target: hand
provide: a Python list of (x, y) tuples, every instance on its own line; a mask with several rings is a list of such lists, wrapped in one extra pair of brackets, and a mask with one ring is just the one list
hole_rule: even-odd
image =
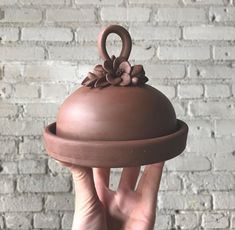
[(124, 168), (121, 177), (117, 191), (113, 191), (109, 189), (109, 183), (110, 169), (98, 168), (87, 168), (60, 162), (60, 164), (69, 168), (72, 174), (75, 188), (75, 210), (72, 230), (148, 230), (152, 230), (155, 222), (157, 195), (159, 188), (164, 162), (154, 164), (146, 166), (137, 186), (136, 185), (140, 171), (140, 167)]

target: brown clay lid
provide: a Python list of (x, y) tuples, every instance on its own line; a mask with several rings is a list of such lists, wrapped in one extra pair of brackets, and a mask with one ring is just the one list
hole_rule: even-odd
[[(131, 50), (132, 41), (129, 34), (123, 27), (116, 25), (111, 25), (104, 29), (100, 34), (98, 38), (98, 47), (100, 54), (104, 61), (103, 65), (96, 65), (83, 81), (82, 86), (69, 96), (61, 106), (57, 115), (56, 123), (49, 125), (44, 131), (44, 140), (46, 149), (49, 155), (61, 161), (68, 162), (84, 166), (95, 167), (122, 167), (148, 164), (167, 160), (178, 155), (185, 149), (188, 130), (188, 126), (183, 121), (177, 120), (173, 106), (166, 96), (156, 89), (146, 84), (148, 80), (142, 65), (137, 65), (131, 66), (128, 60)], [(107, 36), (111, 33), (116, 33), (121, 37), (123, 45), (119, 57), (109, 56), (106, 50), (106, 42)]]

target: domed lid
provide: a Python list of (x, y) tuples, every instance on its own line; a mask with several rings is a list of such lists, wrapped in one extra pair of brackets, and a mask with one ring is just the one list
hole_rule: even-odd
[[(163, 136), (171, 133), (176, 130), (176, 116), (173, 107), (167, 97), (156, 89), (145, 84), (148, 80), (142, 65), (137, 65), (131, 66), (128, 60), (131, 50), (131, 39), (129, 33), (122, 26), (112, 25), (103, 30), (100, 34), (98, 40), (98, 46), (100, 55), (104, 60), (103, 65), (96, 65), (93, 69), (82, 82), (84, 86), (75, 91), (72, 95), (68, 97), (60, 108), (57, 118), (57, 135), (63, 137), (78, 140), (138, 140)], [(106, 50), (106, 39), (108, 34), (113, 32), (117, 33), (121, 37), (123, 44), (122, 50), (120, 56), (116, 58), (115, 56), (109, 57)]]
[[(98, 39), (98, 47), (100, 55), (104, 61), (102, 65), (98, 63), (82, 82), (82, 86), (69, 96), (61, 106), (57, 115), (56, 125), (52, 124), (44, 131), (44, 138), (46, 142), (46, 146), (51, 155), (56, 158), (62, 160), (88, 166), (109, 166), (113, 167), (137, 165), (155, 162), (168, 159), (180, 153), (185, 146), (188, 128), (184, 122), (177, 120), (173, 106), (166, 96), (156, 89), (146, 84), (148, 80), (142, 65), (137, 65), (131, 66), (128, 60), (131, 50), (132, 44), (130, 35), (126, 29), (117, 25), (111, 25), (100, 32)], [(122, 43), (122, 50), (118, 57), (108, 55), (106, 48), (106, 42), (107, 36), (111, 33), (116, 33), (121, 37)], [(164, 155), (154, 155), (157, 150), (166, 154)], [(62, 145), (65, 149), (66, 155), (61, 151)], [(120, 161), (121, 154), (127, 154)]]

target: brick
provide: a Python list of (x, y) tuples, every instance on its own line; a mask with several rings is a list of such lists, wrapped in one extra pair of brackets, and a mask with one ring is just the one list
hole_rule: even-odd
[(16, 136), (25, 135), (41, 135), (42, 133), (43, 126), (43, 122), (37, 121), (19, 121), (21, 120), (13, 121), (5, 120), (1, 119), (0, 122), (0, 133), (3, 135), (12, 135)]
[(27, 81), (32, 82), (32, 81), (45, 82), (70, 81), (77, 81), (77, 67), (75, 64), (62, 62), (56, 62), (46, 61), (48, 62), (36, 63), (30, 63), (25, 66), (24, 74), (26, 82)]
[[(25, 116), (30, 117), (40, 118), (49, 117), (55, 118), (56, 115), (58, 111), (59, 105), (55, 103), (27, 103), (25, 106), (25, 110), (24, 112)], [(58, 92), (57, 93), (58, 95)]]
[(216, 153), (220, 154), (225, 153), (230, 153), (234, 151), (234, 149), (235, 137), (226, 136), (226, 137), (220, 138), (216, 138), (196, 137), (191, 137), (189, 136), (187, 143), (187, 144), (189, 151), (190, 152), (199, 153), (205, 156), (211, 155)]
[(22, 174), (45, 174), (46, 172), (46, 164), (45, 160), (20, 160), (18, 163), (19, 173)]
[(175, 79), (182, 78), (185, 76), (185, 67), (184, 65), (176, 64), (145, 64), (144, 67), (146, 74), (146, 75), (152, 79), (158, 78), (163, 79), (172, 79), (177, 78)]
[(66, 97), (68, 93), (66, 85), (60, 84), (43, 84), (41, 90), (41, 97), (47, 99), (54, 99), (54, 100), (58, 99), (62, 99)]
[(69, 191), (71, 186), (70, 183), (70, 178), (68, 177), (57, 176), (37, 175), (27, 176), (26, 175), (19, 177), (19, 178), (17, 182), (17, 188), (19, 192), (67, 192)]
[(228, 85), (220, 84), (209, 84), (211, 85), (206, 85), (205, 88), (205, 96), (209, 98), (225, 98), (230, 96), (230, 90)]
[(0, 98), (10, 98), (11, 96), (12, 90), (12, 86), (10, 84), (2, 82), (0, 82)]
[(224, 213), (204, 213), (202, 216), (202, 225), (204, 228), (215, 229), (224, 229), (228, 227), (229, 225), (229, 218), (228, 214)]
[(130, 0), (129, 2), (132, 4), (152, 4), (156, 5), (154, 4), (165, 5), (178, 5), (178, 2), (180, 1), (176, 0)]
[(48, 9), (46, 13), (46, 20), (50, 22), (95, 22), (96, 20), (95, 13), (94, 9), (54, 9)]
[(89, 5), (87, 4), (92, 5), (111, 5), (115, 4), (113, 5), (118, 5), (122, 3), (124, 1), (122, 0), (75, 0), (75, 4), (80, 5)]
[(197, 215), (195, 213), (187, 212), (186, 213), (182, 213), (175, 215), (175, 224), (177, 228), (184, 229), (194, 229), (198, 226), (199, 222)]
[(234, 191), (227, 192), (223, 191), (224, 192), (214, 192), (213, 197), (214, 195), (214, 208), (220, 210), (218, 209), (233, 210), (235, 209), (235, 195)]
[(0, 194), (2, 194), (13, 193), (14, 191), (14, 182), (12, 178), (4, 176), (5, 177), (1, 176), (0, 179)]
[(206, 102), (203, 101), (197, 102), (196, 101), (190, 104), (190, 110), (192, 115), (197, 116), (208, 116), (218, 118), (230, 118), (235, 117), (235, 109), (233, 106), (233, 104), (227, 101), (226, 102), (214, 101), (210, 101)]
[(49, 2), (46, 0), (19, 0), (20, 4), (27, 5), (27, 6), (30, 5), (37, 5), (35, 6), (44, 5), (52, 6), (57, 5), (63, 5), (65, 4), (65, 0), (50, 0)]
[(79, 27), (76, 31), (76, 40), (80, 42), (92, 42), (90, 41), (96, 42), (97, 40), (98, 35), (101, 29), (101, 28), (97, 26), (93, 26), (91, 27)]
[(18, 172), (17, 163), (15, 162), (1, 162), (0, 164), (1, 172), (0, 170), (0, 175), (14, 174), (18, 174)]
[(217, 171), (235, 171), (235, 154), (232, 154), (235, 152), (233, 152), (229, 154), (227, 153), (223, 154), (219, 154), (214, 157), (214, 169)]
[(68, 230), (72, 229), (72, 225), (73, 221), (74, 213), (68, 213), (70, 212), (66, 213), (65, 213), (62, 218), (62, 228), (65, 229), (70, 229)]
[(154, 88), (155, 86), (155, 88), (163, 93), (170, 99), (174, 98), (176, 94), (176, 91), (174, 86), (162, 85), (160, 85), (156, 83), (157, 84), (151, 84)]
[(2, 18), (0, 20), (0, 24), (1, 22), (16, 23), (33, 23), (40, 22), (42, 19), (42, 13), (40, 10), (32, 9), (23, 9), (25, 8), (17, 9), (12, 9), (8, 8), (10, 9), (4, 9), (4, 14)]
[(207, 22), (207, 19), (206, 12), (202, 7), (201, 9), (197, 8), (159, 8), (155, 17), (155, 20), (158, 22), (177, 23), (181, 24), (182, 23), (196, 23)]
[(192, 98), (199, 98), (203, 96), (203, 89), (202, 85), (192, 85), (186, 84), (188, 85), (184, 84), (180, 84), (179, 86), (178, 84), (178, 94), (179, 98), (187, 98), (185, 99)]
[(34, 212), (41, 211), (43, 206), (42, 199), (43, 198), (33, 195), (16, 195), (12, 196), (6, 196), (0, 197), (1, 204), (0, 209), (1, 212)]
[(89, 60), (89, 61), (93, 60), (97, 60), (98, 58), (97, 48), (96, 47), (88, 46), (82, 46), (78, 47), (50, 47), (49, 50), (49, 55), (50, 59), (55, 60)]
[(6, 41), (17, 41), (19, 37), (19, 29), (17, 28), (4, 27), (0, 28), (0, 34), (1, 42), (4, 43)]
[[(143, 8), (135, 7), (136, 8), (113, 7), (103, 7), (101, 10), (101, 19), (104, 21), (114, 21), (121, 22), (125, 21), (136, 22), (147, 22), (149, 19), (151, 10), (148, 8), (141, 7)], [(115, 14), (113, 13), (114, 11), (115, 13)]]
[(216, 120), (216, 136), (233, 135), (235, 135), (235, 120), (233, 119), (226, 120), (228, 119), (224, 120)]
[(211, 169), (211, 164), (208, 158), (203, 156), (191, 155), (185, 153), (184, 156), (179, 156), (176, 158), (172, 159), (172, 160), (167, 162), (166, 165), (167, 170), (172, 171), (207, 171)]
[(0, 6), (8, 5), (6, 6), (11, 5), (9, 6), (16, 4), (17, 2), (17, 0), (0, 0)]
[(22, 28), (22, 35), (21, 39), (24, 41), (62, 41), (66, 42), (74, 40), (73, 39), (73, 34), (70, 28), (55, 28), (51, 27), (41, 28), (26, 27), (28, 28)]
[(16, 144), (14, 140), (0, 140), (1, 151), (0, 152), (1, 155), (7, 154), (11, 154), (12, 155), (17, 152), (17, 149)]
[(235, 47), (221, 47), (217, 46), (215, 47), (214, 48), (214, 59), (217, 60), (235, 60)]
[(197, 120), (193, 119), (194, 120), (185, 120), (189, 127), (189, 130), (188, 135), (190, 136), (207, 137), (211, 137), (211, 133), (214, 131), (213, 124), (210, 120), (206, 120), (198, 119)]
[(208, 60), (210, 57), (210, 52), (209, 47), (204, 46), (200, 47), (178, 47), (162, 46), (159, 48), (159, 52), (158, 55), (160, 60)]
[(154, 228), (154, 230), (160, 230), (171, 229), (172, 225), (172, 220), (170, 215), (158, 215), (157, 213), (156, 218), (156, 220)]
[(39, 87), (37, 85), (33, 84), (28, 85), (24, 84), (15, 84), (14, 87), (15, 91), (14, 89), (14, 97), (17, 98), (30, 98), (28, 99), (34, 98), (38, 98), (39, 96)]
[(230, 190), (234, 190), (235, 188), (235, 179), (234, 175), (227, 173), (221, 173), (223, 172), (211, 174), (211, 172), (208, 173), (195, 173), (186, 175), (185, 180), (187, 191), (188, 191), (192, 190), (193, 192), (208, 191), (219, 191), (224, 190), (222, 191)]
[(71, 194), (65, 193), (67, 194), (55, 195), (48, 195), (45, 202), (45, 206), (46, 210), (58, 210), (69, 211), (73, 211), (74, 209), (74, 196)]
[(34, 216), (34, 226), (35, 228), (46, 229), (59, 229), (60, 225), (60, 220), (59, 216), (55, 214), (51, 214), (47, 213), (46, 214), (40, 213), (36, 213)]
[(23, 80), (22, 79), (22, 78), (24, 67), (21, 63), (15, 62), (13, 63), (8, 63), (4, 64), (4, 75), (3, 77), (5, 82), (13, 83), (17, 83)]
[(0, 117), (7, 117), (9, 118), (16, 115), (18, 113), (18, 109), (17, 105), (6, 103), (1, 103), (0, 106)]
[(41, 47), (8, 47), (4, 46), (6, 47), (0, 47), (0, 60), (15, 61), (28, 61), (39, 60), (43, 60), (44, 58), (44, 49)]
[(225, 26), (216, 27), (214, 26), (196, 26), (192, 27), (185, 27), (183, 30), (183, 35), (184, 39), (189, 40), (234, 40), (235, 38), (235, 28), (230, 26), (225, 27)]
[(160, 193), (159, 195), (159, 199), (158, 206), (160, 209), (179, 210), (210, 210), (211, 208), (211, 196), (207, 195), (183, 194), (172, 193), (168, 192), (170, 193)]
[[(58, 111), (59, 105), (55, 103), (29, 103), (25, 105), (25, 109), (24, 113), (26, 117), (30, 117), (41, 118), (50, 117), (55, 118), (56, 115)], [(57, 93), (58, 95), (58, 92)]]
[(219, 65), (207, 66), (202, 66), (198, 65), (196, 66), (192, 65), (194, 66), (190, 66), (189, 71), (189, 77), (195, 78), (210, 79), (228, 79), (233, 78), (233, 77), (235, 73), (235, 68), (234, 68), (230, 66)]
[(152, 59), (155, 54), (155, 52), (154, 47), (147, 47), (137, 46), (133, 46), (132, 49), (132, 51), (130, 55), (130, 60), (143, 61)]
[(181, 190), (181, 183), (182, 183), (180, 178), (176, 175), (170, 174), (163, 174), (161, 181), (160, 188), (161, 191), (174, 191)]
[(187, 5), (224, 5), (228, 4), (228, 0), (183, 0), (183, 2)]
[(235, 20), (235, 8), (233, 7), (211, 7), (209, 11), (209, 13), (210, 21), (215, 22), (234, 22)]
[(49, 169), (52, 173), (57, 175), (58, 174), (65, 173), (67, 174), (71, 172), (67, 169), (69, 168), (67, 168), (58, 164), (54, 159), (50, 158), (48, 160), (48, 167)]
[[(19, 150), (20, 154), (24, 154), (31, 153), (35, 154), (36, 153), (41, 153), (43, 150), (43, 146), (42, 141), (41, 141), (37, 139), (33, 139), (25, 137), (24, 136), (24, 141), (22, 142), (20, 142), (19, 146)], [(41, 131), (42, 133), (42, 128)]]
[(132, 27), (130, 28), (130, 32), (132, 39), (137, 40), (145, 40), (143, 41), (150, 40), (175, 40), (180, 39), (181, 35), (181, 33), (180, 28), (174, 27), (153, 26), (152, 26), (140, 26), (136, 27)]
[(32, 229), (31, 220), (32, 219), (30, 214), (12, 213), (7, 213), (5, 216), (6, 221), (6, 225), (8, 229), (23, 229), (21, 230), (28, 229)]

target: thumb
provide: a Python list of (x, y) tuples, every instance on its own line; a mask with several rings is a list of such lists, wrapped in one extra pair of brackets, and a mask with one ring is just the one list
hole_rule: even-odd
[(74, 184), (75, 198), (75, 213), (77, 214), (81, 214), (82, 216), (87, 215), (95, 208), (99, 205), (99, 200), (96, 191), (93, 176), (92, 168), (84, 167), (71, 164), (62, 162), (57, 162), (63, 166), (68, 167), (72, 174)]

